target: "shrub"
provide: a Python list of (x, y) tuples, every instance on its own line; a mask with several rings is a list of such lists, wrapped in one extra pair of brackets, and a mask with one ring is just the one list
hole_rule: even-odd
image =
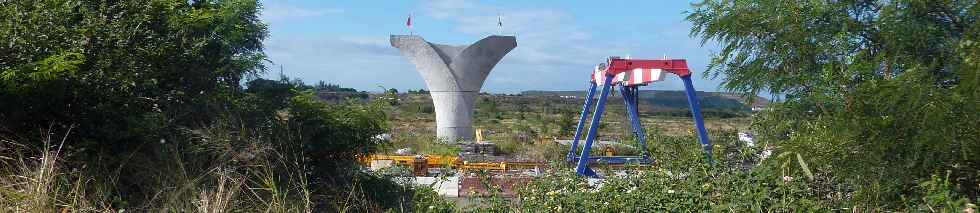
[[(625, 175), (615, 176), (609, 175), (598, 185), (590, 185), (586, 179), (575, 175), (570, 169), (559, 169), (555, 172), (546, 172), (544, 176), (536, 179), (518, 191), (519, 210), (540, 211), (617, 212), (646, 212), (703, 210), (722, 211), (811, 211), (821, 208), (821, 204), (809, 190), (806, 181), (800, 176), (783, 176), (776, 166), (767, 163), (746, 169), (741, 163), (754, 160), (761, 149), (752, 149), (739, 144), (731, 137), (714, 140), (718, 147), (734, 147), (726, 150), (733, 152), (742, 149), (753, 155), (728, 155), (724, 149), (716, 151), (717, 163), (714, 167), (707, 166), (700, 147), (693, 137), (676, 137), (651, 135), (651, 152), (657, 161), (655, 166), (628, 171)], [(790, 182), (786, 177), (795, 177)]]
[(815, 174), (828, 176), (824, 185), (854, 197), (836, 200), (834, 204), (857, 206), (873, 210), (902, 208), (902, 195), (913, 192), (917, 185), (947, 171), (953, 184), (962, 186), (950, 189), (975, 199), (980, 188), (980, 154), (980, 119), (977, 106), (980, 89), (978, 82), (980, 25), (975, 21), (980, 8), (974, 1), (929, 2), (915, 1), (868, 2), (864, 1), (767, 1), (761, 2), (708, 0), (696, 4), (687, 19), (693, 23), (692, 35), (701, 37), (704, 42), (717, 41), (722, 48), (712, 59), (704, 74), (713, 77), (723, 76), (723, 88), (751, 97), (761, 92), (768, 92), (784, 100), (758, 115), (754, 127), (763, 141), (776, 147), (776, 153), (792, 153), (812, 165)]

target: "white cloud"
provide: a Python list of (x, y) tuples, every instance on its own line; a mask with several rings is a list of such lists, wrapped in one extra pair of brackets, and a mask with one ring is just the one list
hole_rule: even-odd
[[(463, 0), (431, 0), (422, 2), (421, 6), (424, 13), (437, 19), (453, 22), (456, 26), (454, 30), (461, 33), (480, 36), (499, 33), (518, 36), (518, 46), (506, 59), (529, 64), (552, 64), (559, 63), (582, 64), (592, 64), (588, 60), (596, 60), (583, 52), (594, 48), (588, 44), (595, 42), (588, 42), (591, 36), (585, 28), (576, 24), (574, 18), (569, 14), (559, 11), (547, 9), (518, 9), (504, 8)], [(497, 23), (498, 15), (504, 27), (498, 28)]]
[(345, 12), (343, 9), (332, 8), (322, 9), (312, 9), (299, 7), (285, 4), (272, 3), (270, 4), (266, 4), (262, 12), (262, 19), (268, 22), (275, 22), (298, 18), (307, 18), (341, 14)]
[(466, 0), (437, 0), (433, 1), (426, 1), (421, 4), (426, 14), (435, 18), (440, 19), (444, 19), (458, 17), (460, 11), (482, 10), (488, 8), (487, 6)]
[[(501, 89), (514, 92), (529, 89), (574, 89), (584, 86), (577, 84), (571, 85), (564, 82), (585, 82), (587, 74), (596, 63), (600, 63), (610, 52), (617, 53), (624, 52), (616, 45), (594, 39), (588, 27), (576, 23), (576, 17), (566, 12), (547, 8), (506, 8), (465, 0), (426, 0), (419, 5), (424, 15), (452, 23), (456, 32), (483, 37), (492, 34), (517, 35), (518, 47), (505, 57), (490, 76), (485, 89), (497, 90)], [(503, 26), (498, 28), (498, 16)], [(534, 78), (526, 77), (531, 73), (535, 73)]]
[(299, 78), (311, 83), (321, 80), (363, 90), (377, 90), (379, 85), (384, 87), (401, 89), (412, 88), (425, 88), (423, 79), (415, 73), (414, 66), (403, 59), (397, 49), (390, 47), (387, 43), (388, 36), (358, 37), (349, 36), (336, 39), (323, 39), (319, 37), (306, 37), (302, 36), (269, 38), (265, 43), (265, 51), (274, 65), (269, 66), (271, 70), (265, 74), (267, 78), (274, 78), (278, 76), (278, 68), (280, 64), (284, 66), (284, 74), (292, 78)]
[[(636, 57), (660, 56), (664, 50), (678, 56), (705, 55), (699, 50), (697, 40), (686, 39), (686, 29), (661, 30), (637, 32), (638, 43), (595, 29), (576, 19), (589, 18), (553, 8), (541, 7), (507, 8), (469, 0), (424, 0), (416, 6), (418, 18), (434, 18), (454, 34), (473, 39), (498, 33), (497, 20), (499, 14), (503, 21), (502, 34), (517, 36), (518, 46), (498, 64), (488, 78), (483, 90), (493, 92), (519, 92), (525, 90), (581, 90), (586, 88), (589, 70), (609, 56), (631, 53)], [(389, 34), (347, 32), (330, 34), (312, 33), (280, 32), (273, 29), (272, 36), (265, 42), (267, 55), (275, 64), (284, 64), (287, 76), (301, 78), (311, 83), (320, 80), (364, 90), (377, 90), (378, 85), (401, 90), (425, 88), (424, 80), (415, 72), (415, 66), (411, 64), (394, 48), (389, 46)], [(281, 24), (272, 23), (271, 27), (281, 26), (289, 20), (358, 12), (338, 9), (322, 9), (287, 5), (282, 2), (269, 2), (262, 17), (267, 21), (276, 21)], [(643, 89), (683, 89), (677, 77)], [(699, 90), (711, 90), (718, 83), (700, 80), (696, 81)], [(274, 68), (268, 77), (275, 77), (278, 70)], [(692, 64), (698, 61), (688, 59)]]

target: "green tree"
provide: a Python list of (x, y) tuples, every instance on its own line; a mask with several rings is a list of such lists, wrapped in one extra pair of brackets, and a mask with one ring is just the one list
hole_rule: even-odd
[(354, 155), (374, 152), (380, 145), (381, 141), (373, 136), (383, 133), (387, 127), (382, 109), (381, 100), (373, 105), (344, 104), (330, 105), (321, 101), (314, 95), (312, 90), (299, 92), (288, 100), (286, 108), (290, 117), (284, 121), (289, 125), (288, 134), (299, 134), (295, 140), (283, 141), (293, 147), (294, 153), (302, 153), (314, 163), (316, 173), (312, 178), (323, 180), (327, 178), (343, 177), (345, 173), (351, 173), (357, 170), (346, 170), (353, 165)]
[(978, 44), (980, 26), (976, 21), (980, 8), (975, 1), (721, 1), (709, 0), (695, 5), (687, 19), (693, 23), (692, 35), (701, 37), (705, 43), (717, 42), (722, 50), (713, 56), (705, 75), (724, 78), (723, 88), (751, 96), (766, 91), (784, 96), (784, 100), (757, 118), (755, 128), (759, 136), (777, 146), (779, 151), (800, 153), (803, 159), (816, 167), (819, 175), (831, 176), (838, 188), (856, 188), (856, 203), (872, 207), (896, 207), (915, 185), (947, 171), (960, 187), (955, 191), (976, 198), (980, 161), (980, 116), (978, 109)]
[[(158, 209), (172, 211), (189, 211), (200, 204), (198, 198), (210, 196), (213, 186), (230, 204), (221, 208), (269, 206), (268, 211), (331, 211), (339, 204), (355, 206), (348, 210), (358, 212), (397, 208), (411, 192), (389, 180), (365, 174), (354, 168), (354, 156), (375, 151), (382, 141), (373, 137), (387, 129), (381, 103), (364, 104), (352, 101), (335, 104), (324, 103), (313, 93), (316, 88), (354, 91), (334, 85), (309, 86), (298, 79), (269, 80), (258, 78), (266, 59), (262, 51), (262, 41), (267, 35), (266, 27), (259, 19), (260, 4), (255, 0), (181, 0), (115, 1), (39, 0), (35, 1), (0, 1), (0, 95), (0, 166), (0, 183), (24, 178), (8, 165), (32, 160), (5, 148), (23, 138), (26, 143), (16, 148), (27, 150), (49, 150), (46, 143), (29, 139), (61, 135), (70, 130), (72, 135), (57, 150), (65, 157), (44, 158), (45, 162), (64, 162), (64, 167), (45, 168), (45, 177), (78, 176), (78, 182), (51, 181), (35, 188), (73, 196), (65, 200), (27, 195), (3, 188), (0, 198), (0, 209), (6, 209), (10, 198), (50, 202), (51, 211), (74, 211), (87, 202), (112, 210), (151, 211)], [(237, 185), (226, 187), (208, 180), (226, 178)]]
[(476, 111), (478, 112), (483, 111), (487, 116), (487, 118), (492, 120), (495, 119), (501, 119), (500, 116), (501, 113), (499, 109), (499, 105), (497, 100), (492, 96), (481, 96), (478, 107), (482, 109)]
[(180, 125), (206, 124), (214, 120), (217, 112), (226, 110), (226, 103), (240, 88), (240, 80), (263, 70), (262, 40), (266, 37), (266, 26), (258, 20), (258, 2), (249, 0), (199, 1), (158, 0), (143, 2), (110, 2), (63, 0), (0, 2), (0, 17), (7, 21), (0, 22), (0, 36), (8, 43), (0, 47), (0, 96), (4, 101), (0, 105), (0, 126), (12, 132), (25, 132), (54, 123), (77, 126), (80, 134), (110, 143), (130, 141), (155, 137), (152, 123), (164, 121)]
[(556, 121), (559, 127), (559, 135), (563, 137), (571, 137), (575, 130), (577, 124), (576, 115), (574, 110), (568, 109), (560, 109), (559, 112), (560, 112), (558, 120)]

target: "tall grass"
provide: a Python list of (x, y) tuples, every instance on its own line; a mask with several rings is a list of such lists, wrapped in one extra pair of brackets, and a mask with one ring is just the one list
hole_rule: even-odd
[[(412, 210), (412, 189), (402, 187), (382, 177), (377, 177), (354, 170), (350, 171), (353, 176), (351, 180), (333, 180), (334, 183), (353, 182), (349, 184), (326, 185), (314, 183), (310, 178), (311, 171), (309, 162), (299, 153), (283, 153), (272, 144), (257, 138), (240, 137), (224, 128), (193, 130), (196, 139), (206, 139), (215, 143), (189, 143), (170, 141), (159, 144), (146, 144), (158, 148), (154, 156), (129, 153), (128, 163), (117, 168), (107, 169), (103, 165), (67, 160), (72, 153), (61, 144), (72, 136), (67, 133), (56, 139), (48, 137), (35, 141), (43, 144), (42, 149), (31, 150), (31, 146), (13, 139), (0, 139), (0, 212), (109, 212), (130, 211), (205, 212), (209, 213), (246, 211), (257, 212), (380, 212), (395, 206)], [(186, 144), (206, 144), (192, 147)], [(393, 198), (384, 197), (390, 194)]]
[(62, 160), (64, 143), (68, 136), (67, 133), (59, 138), (53, 138), (55, 133), (47, 132), (46, 136), (40, 141), (42, 145), (40, 150), (29, 150), (27, 145), (5, 138), (0, 138), (0, 167), (0, 211), (19, 212), (53, 212), (69, 210), (76, 211), (108, 211), (112, 209), (104, 203), (109, 203), (107, 197), (102, 196), (102, 188), (85, 186), (95, 181), (81, 175), (78, 171), (66, 170)]

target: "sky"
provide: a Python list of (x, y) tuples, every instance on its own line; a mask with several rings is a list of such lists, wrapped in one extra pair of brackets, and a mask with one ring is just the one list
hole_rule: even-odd
[[(269, 25), (270, 35), (264, 43), (270, 64), (266, 77), (277, 77), (281, 66), (284, 74), (311, 84), (321, 81), (366, 91), (379, 91), (383, 88), (394, 88), (400, 91), (425, 88), (425, 82), (412, 65), (388, 42), (391, 34), (409, 34), (409, 29), (405, 26), (407, 17), (412, 14), (412, 33), (423, 36), (428, 42), (456, 45), (468, 45), (492, 34), (516, 35), (518, 46), (500, 61), (487, 78), (482, 91), (494, 93), (517, 93), (528, 90), (587, 90), (589, 75), (596, 64), (604, 62), (610, 56), (629, 56), (633, 58), (660, 58), (665, 57), (687, 59), (694, 76), (695, 88), (700, 91), (718, 91), (721, 78), (708, 79), (702, 74), (713, 52), (717, 52), (717, 45), (710, 43), (702, 46), (701, 39), (689, 37), (691, 23), (684, 20), (691, 8), (690, 1), (574, 1), (552, 0), (521, 1), (431, 0), (408, 1), (392, 0), (352, 0), (336, 1), (263, 0), (262, 20)], [(676, 76), (668, 75), (666, 80), (640, 89), (683, 90), (683, 84)], [(497, 22), (499, 16), (503, 26), (498, 29)]]

